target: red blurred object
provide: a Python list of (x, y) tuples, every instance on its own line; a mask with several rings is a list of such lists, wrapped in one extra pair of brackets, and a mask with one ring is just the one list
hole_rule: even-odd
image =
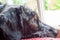
[(32, 38), (30, 39), (20, 39), (23, 40), (60, 40), (60, 38)]

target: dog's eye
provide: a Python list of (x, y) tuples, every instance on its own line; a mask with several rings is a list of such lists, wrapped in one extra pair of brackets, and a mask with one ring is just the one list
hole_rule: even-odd
[(0, 15), (0, 24), (3, 24), (4, 22), (4, 16), (2, 15)]

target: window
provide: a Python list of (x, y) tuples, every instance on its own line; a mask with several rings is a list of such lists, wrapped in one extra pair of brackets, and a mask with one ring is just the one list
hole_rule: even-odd
[(60, 0), (44, 0), (45, 11), (46, 10), (60, 10)]
[(60, 21), (60, 0), (39, 0), (40, 4), (41, 15), (42, 19), (41, 21), (55, 28), (59, 29)]

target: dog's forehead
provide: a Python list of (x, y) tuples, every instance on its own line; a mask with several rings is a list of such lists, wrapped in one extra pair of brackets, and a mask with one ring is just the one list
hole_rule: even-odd
[(35, 16), (36, 13), (35, 12), (23, 7), (19, 10), (22, 10), (22, 15), (21, 15), (23, 19), (27, 20), (27, 21), (31, 19), (31, 18)]

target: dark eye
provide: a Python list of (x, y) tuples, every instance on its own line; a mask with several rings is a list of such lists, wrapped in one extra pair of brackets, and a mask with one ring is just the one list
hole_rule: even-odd
[(4, 22), (4, 16), (2, 15), (0, 15), (0, 24), (3, 24)]

